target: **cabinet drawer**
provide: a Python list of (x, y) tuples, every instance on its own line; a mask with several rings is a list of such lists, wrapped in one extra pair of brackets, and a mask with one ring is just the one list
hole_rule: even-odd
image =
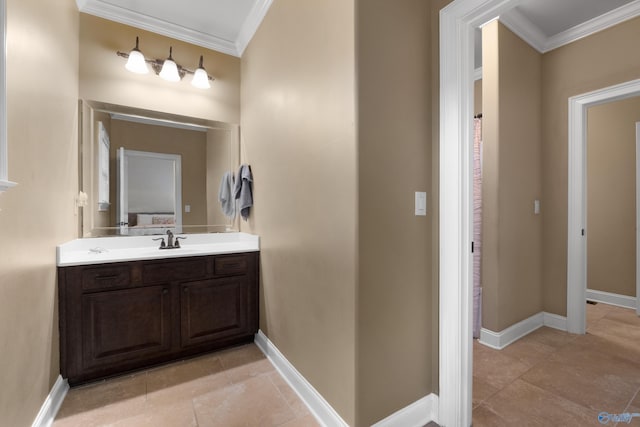
[(88, 291), (101, 290), (125, 287), (129, 286), (131, 280), (130, 267), (127, 265), (106, 265), (104, 266), (85, 268), (82, 272), (82, 291)]
[(166, 282), (180, 280), (188, 280), (202, 278), (207, 275), (207, 266), (206, 257), (199, 257), (172, 261), (166, 261), (154, 263), (145, 263), (143, 266), (143, 283), (149, 283)]
[(239, 255), (235, 256), (219, 256), (214, 258), (214, 271), (216, 275), (243, 274), (247, 272), (248, 266), (248, 261), (246, 255)]

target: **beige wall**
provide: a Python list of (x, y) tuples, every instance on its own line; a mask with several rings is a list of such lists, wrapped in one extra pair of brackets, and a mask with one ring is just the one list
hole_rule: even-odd
[[(368, 426), (431, 393), (433, 389), (431, 362), (436, 352), (432, 345), (432, 305), (431, 222), (433, 218), (431, 183), (431, 97), (430, 74), (431, 4), (420, 0), (405, 0), (393, 2), (382, 0), (358, 1), (356, 10), (358, 82), (358, 162), (359, 214), (358, 218), (359, 252), (357, 383), (357, 425)], [(414, 195), (416, 191), (428, 192), (428, 216), (415, 216)]]
[[(177, 154), (181, 156), (182, 179), (182, 221), (185, 226), (207, 224), (207, 196), (206, 189), (207, 159), (207, 134), (204, 132), (118, 120), (111, 120), (110, 149), (110, 174), (111, 226), (117, 223), (116, 182), (117, 173), (116, 166), (116, 152), (121, 146), (125, 149), (170, 154)], [(183, 210), (185, 205), (191, 205), (191, 212), (187, 213)]]
[(636, 122), (640, 121), (640, 96), (589, 108), (587, 119), (587, 216), (589, 232), (587, 250), (587, 287), (591, 289), (636, 297), (636, 187), (635, 183), (636, 175)]
[(640, 38), (640, 17), (626, 22), (547, 53), (543, 57), (543, 99), (542, 180), (544, 199), (542, 208), (544, 217), (543, 240), (543, 261), (544, 311), (566, 316), (567, 221), (568, 119), (568, 98), (619, 83), (640, 78), (640, 56), (633, 54), (637, 49), (637, 42)]
[(500, 331), (542, 310), (541, 259), (542, 216), (533, 214), (534, 200), (541, 198), (541, 55), (496, 20), (483, 27), (483, 234), (482, 273), (483, 299), (483, 327), (495, 331)]
[(9, 0), (7, 7), (7, 61), (9, 178), (20, 185), (0, 195), (0, 233), (3, 243), (0, 248), (0, 375), (2, 386), (0, 393), (0, 426), (28, 426), (33, 422), (59, 373), (59, 357), (55, 246), (77, 236), (74, 202), (78, 186), (77, 150), (78, 14), (74, 0), (47, 2), (34, 0)]
[(354, 2), (342, 0), (315, 1), (275, 0), (242, 59), (242, 127), (243, 160), (251, 165), (255, 182), (253, 212), (248, 222), (242, 222), (242, 230), (259, 234), (261, 238), (261, 328), (284, 355), (351, 426), (356, 423), (355, 396), (357, 245), (357, 185), (354, 36)]
[[(80, 14), (80, 97), (84, 99), (111, 103), (182, 115), (233, 123), (240, 123), (240, 59), (224, 54), (128, 26), (85, 14)], [(150, 73), (146, 75), (140, 75), (129, 72), (124, 68), (126, 60), (116, 55), (117, 51), (129, 52), (135, 44), (135, 36), (140, 36), (140, 49), (147, 58), (165, 59), (169, 54), (169, 46), (173, 46), (173, 58), (180, 64), (187, 68), (196, 68), (200, 55), (204, 55), (204, 65), (210, 75), (216, 78), (209, 90), (198, 89), (191, 86), (188, 75), (182, 82), (169, 83)]]

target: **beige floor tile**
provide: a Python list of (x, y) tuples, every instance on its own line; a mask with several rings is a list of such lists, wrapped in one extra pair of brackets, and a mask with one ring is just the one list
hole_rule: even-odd
[(267, 376), (262, 375), (205, 395), (195, 398), (193, 401), (199, 427), (272, 426), (277, 426), (296, 419), (296, 415)]
[(618, 346), (626, 352), (632, 352), (640, 355), (640, 327), (632, 325), (628, 323), (622, 322), (615, 320), (611, 320), (605, 317), (587, 329), (587, 333), (604, 338), (614, 345)]
[(481, 344), (474, 344), (474, 355), (473, 368), (474, 376), (489, 385), (495, 388), (500, 389), (512, 382), (530, 369), (530, 366), (514, 358), (505, 355), (502, 351), (489, 348)]
[(614, 306), (610, 306), (610, 310), (607, 312), (603, 318), (610, 320), (618, 321), (623, 323), (627, 323), (636, 326), (640, 326), (640, 316), (637, 315), (635, 309), (626, 308)]
[(267, 375), (268, 377), (281, 394), (287, 403), (294, 412), (297, 417), (305, 417), (310, 414), (307, 407), (293, 390), (282, 377), (278, 372), (275, 371)]
[(275, 372), (273, 366), (264, 355), (254, 344), (223, 351), (218, 355), (226, 374), (232, 383), (236, 384), (251, 378), (268, 373)]
[(547, 327), (542, 327), (526, 336), (527, 339), (557, 350), (567, 345), (576, 339), (577, 335)]
[(297, 418), (283, 424), (282, 427), (320, 427), (320, 425), (314, 417), (310, 414), (301, 418)]
[(548, 345), (533, 338), (531, 339), (521, 339), (513, 343), (502, 350), (503, 354), (519, 361), (531, 367), (547, 359), (551, 354), (557, 350), (556, 346)]
[(195, 414), (191, 400), (184, 400), (178, 403), (148, 407), (144, 412), (134, 416), (128, 417), (124, 417), (111, 425), (113, 427), (198, 427)]
[(586, 351), (581, 345), (573, 344), (551, 355), (549, 361), (540, 364), (522, 376), (523, 380), (596, 411), (606, 410), (610, 412), (624, 410), (630, 398), (640, 386), (640, 366), (619, 357), (597, 351)]
[(586, 304), (586, 309), (587, 325), (591, 324), (601, 319), (612, 310), (614, 306), (606, 304), (598, 303), (596, 304)]
[(584, 407), (572, 401), (521, 380), (516, 380), (483, 403), (480, 407), (485, 407), (502, 419), (510, 426), (557, 426), (568, 427), (573, 426), (580, 427), (599, 424), (597, 420), (597, 412)]
[(481, 378), (474, 375), (473, 378), (473, 389), (472, 394), (473, 404), (472, 402), (474, 408), (481, 404), (481, 403), (494, 394), (500, 390), (498, 388), (491, 385)]
[(82, 427), (101, 426), (117, 421), (123, 414), (134, 415), (144, 410), (146, 390), (146, 373), (143, 372), (135, 375), (116, 378), (71, 389), (67, 394), (53, 425), (57, 427), (77, 426)]
[(232, 383), (225, 373), (219, 358), (214, 356), (209, 356), (167, 366), (147, 372), (147, 401), (157, 406), (166, 403), (174, 403), (179, 400), (190, 400), (195, 397), (224, 388)]
[(473, 414), (472, 419), (473, 427), (512, 427), (509, 423), (498, 415), (483, 405), (481, 405), (473, 409)]

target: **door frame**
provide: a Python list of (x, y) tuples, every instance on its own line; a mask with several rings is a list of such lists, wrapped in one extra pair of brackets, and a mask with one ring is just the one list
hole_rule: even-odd
[(472, 316), (473, 289), (471, 244), (473, 231), (472, 212), (472, 176), (474, 51), (474, 29), (493, 19), (516, 4), (519, 0), (456, 0), (440, 11), (440, 45), (439, 148), (440, 152), (439, 175), (440, 196), (439, 215), (439, 380), (438, 421), (440, 425), (451, 427), (469, 427), (472, 421)]
[[(581, 334), (585, 334), (586, 324), (587, 254), (587, 241), (588, 235), (586, 211), (587, 202), (586, 189), (587, 180), (586, 161), (587, 127), (587, 111), (589, 107), (640, 95), (640, 79), (607, 87), (569, 98), (569, 105), (568, 142), (569, 146), (568, 161), (568, 188), (567, 269), (567, 328), (569, 332)], [(637, 274), (636, 283), (637, 292), (640, 289), (640, 284)], [(636, 153), (636, 162), (640, 165), (640, 154)], [(638, 208), (636, 208), (636, 222), (640, 221), (638, 217)], [(640, 308), (636, 303), (636, 310), (640, 314)], [(640, 179), (636, 171), (636, 183)], [(636, 185), (636, 195), (639, 190)], [(638, 259), (635, 267), (638, 269)], [(638, 204), (638, 196), (635, 203)]]
[(640, 122), (636, 122), (636, 182), (636, 237), (636, 314), (640, 317)]

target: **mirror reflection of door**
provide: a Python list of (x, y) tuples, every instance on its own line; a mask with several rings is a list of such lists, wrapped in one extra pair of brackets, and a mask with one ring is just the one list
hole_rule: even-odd
[(181, 202), (181, 155), (129, 150), (120, 147), (117, 152), (117, 225), (121, 235), (135, 235), (164, 234), (168, 230), (177, 233), (182, 232)]

